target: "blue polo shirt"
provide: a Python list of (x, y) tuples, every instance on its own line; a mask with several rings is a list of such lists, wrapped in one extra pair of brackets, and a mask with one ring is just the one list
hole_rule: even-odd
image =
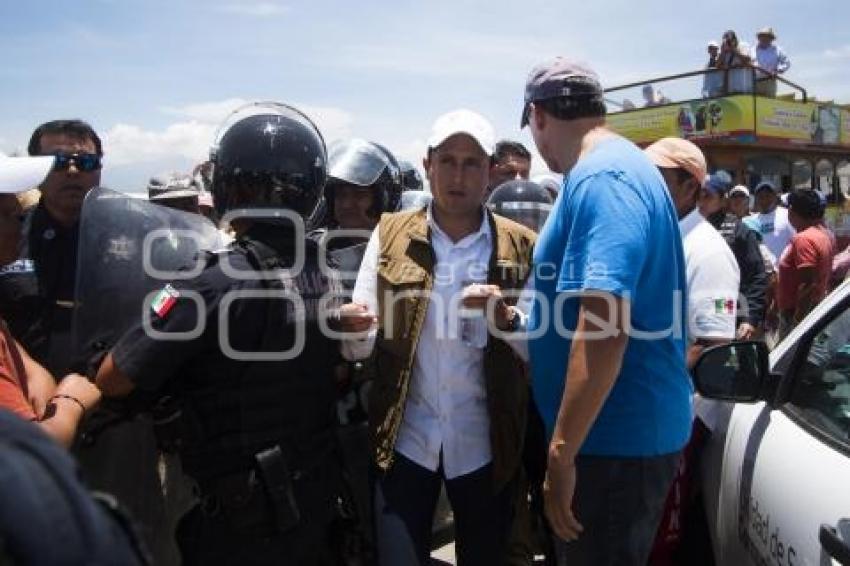
[(604, 291), (629, 301), (631, 309), (629, 336), (619, 376), (581, 448), (579, 454), (628, 457), (644, 457), (672, 453), (684, 447), (690, 433), (692, 384), (685, 364), (686, 326), (686, 280), (684, 254), (675, 210), (660, 172), (633, 143), (618, 137), (603, 141), (571, 169), (534, 248), (534, 283), (537, 294), (529, 321), (529, 347), (534, 396), (551, 436), (562, 399), (572, 334), (576, 328), (581, 291)]

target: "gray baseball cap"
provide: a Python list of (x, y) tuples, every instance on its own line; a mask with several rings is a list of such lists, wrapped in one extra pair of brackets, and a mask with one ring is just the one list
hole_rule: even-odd
[(572, 98), (602, 96), (603, 91), (597, 74), (585, 64), (565, 57), (556, 58), (537, 65), (531, 71), (526, 82), (525, 89), (523, 110), (521, 120), (521, 129), (528, 124), (529, 114), (529, 103), (552, 98)]

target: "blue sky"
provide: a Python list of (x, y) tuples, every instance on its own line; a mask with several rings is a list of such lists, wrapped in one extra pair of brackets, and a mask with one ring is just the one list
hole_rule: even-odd
[(463, 106), (477, 110), (492, 120), (500, 136), (531, 141), (517, 129), (524, 77), (536, 62), (561, 53), (588, 61), (609, 86), (660, 75), (695, 70), (704, 64), (706, 43), (730, 27), (749, 42), (757, 28), (772, 24), (793, 64), (788, 76), (821, 98), (850, 103), (850, 2), (833, 0), (739, 2), (723, 0), (707, 3), (663, 0), (521, 1), (396, 2), (181, 0), (1, 0), (0, 15), (0, 152), (23, 150), (35, 125), (50, 119), (80, 117), (92, 123), (105, 139), (104, 184), (123, 191), (139, 191), (150, 175), (187, 168), (204, 157), (218, 122), (243, 100), (277, 100), (298, 105), (318, 122), (327, 140), (355, 136), (382, 142), (402, 157), (420, 162), (431, 122), (440, 113)]

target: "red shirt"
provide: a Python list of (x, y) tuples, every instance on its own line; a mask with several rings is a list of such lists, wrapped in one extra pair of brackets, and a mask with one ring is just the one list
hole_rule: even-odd
[(7, 409), (27, 420), (36, 420), (36, 416), (28, 400), (26, 389), (26, 379), (25, 369), (17, 345), (12, 337), (4, 320), (0, 317), (0, 407)]
[(816, 303), (822, 300), (827, 294), (832, 269), (833, 247), (833, 241), (825, 227), (821, 225), (815, 225), (795, 234), (784, 251), (779, 262), (777, 300), (780, 311), (796, 310), (798, 300), (798, 291), (800, 283), (799, 268), (814, 267), (816, 274), (814, 282), (815, 288), (812, 299)]

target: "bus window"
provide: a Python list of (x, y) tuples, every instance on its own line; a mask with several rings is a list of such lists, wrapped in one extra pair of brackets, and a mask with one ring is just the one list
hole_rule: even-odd
[(789, 162), (784, 158), (777, 155), (758, 155), (747, 159), (746, 166), (746, 183), (751, 189), (758, 185), (761, 181), (768, 181), (781, 188), (787, 188), (791, 170)]
[(850, 199), (850, 162), (846, 161), (841, 161), (836, 168), (836, 173), (838, 180), (839, 191), (845, 199)]
[(803, 159), (798, 159), (792, 165), (792, 188), (797, 189), (812, 189), (813, 168), (811, 162)]
[(826, 159), (822, 159), (817, 162), (815, 168), (815, 188), (822, 192), (825, 195), (833, 196), (833, 192), (835, 173), (832, 162)]

